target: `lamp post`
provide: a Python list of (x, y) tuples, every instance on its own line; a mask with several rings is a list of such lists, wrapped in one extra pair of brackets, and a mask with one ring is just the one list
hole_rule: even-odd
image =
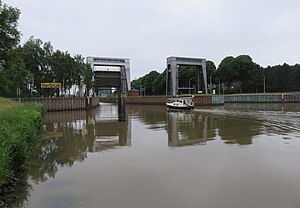
[(190, 91), (190, 83), (192, 79), (193, 79), (195, 78), (190, 78), (189, 81), (189, 94), (191, 94)]
[(218, 90), (219, 94), (221, 94), (220, 91), (220, 81), (217, 77), (216, 80), (217, 78), (219, 85), (218, 83), (219, 92)]
[[(215, 71), (212, 71), (210, 75), (210, 94), (212, 94), (212, 76)], [(216, 79), (217, 79), (217, 78), (216, 77)], [(220, 84), (220, 81), (219, 82)], [(220, 90), (219, 89), (219, 91), (220, 91)]]
[(265, 75), (263, 74), (262, 73), (263, 77), (263, 91), (265, 95)]
[(222, 81), (222, 93), (224, 96), (224, 83)]
[(210, 94), (212, 94), (212, 79), (213, 71), (210, 75)]

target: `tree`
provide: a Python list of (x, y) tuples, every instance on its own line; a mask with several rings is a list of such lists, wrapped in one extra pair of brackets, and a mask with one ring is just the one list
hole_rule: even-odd
[(34, 37), (30, 37), (30, 39), (23, 45), (22, 49), (23, 60), (25, 64), (25, 67), (28, 72), (32, 78), (32, 80), (30, 80), (30, 85), (32, 85), (32, 88), (36, 90), (40, 95), (42, 94), (41, 83), (51, 81), (52, 77), (49, 74), (46, 58), (46, 54), (43, 47), (43, 42), (39, 39), (34, 39)]
[(216, 72), (216, 67), (213, 61), (207, 60), (206, 63), (207, 74), (208, 76), (212, 73)]
[(235, 57), (229, 56), (223, 59), (218, 67), (217, 72), (217, 76), (220, 80), (221, 81), (227, 85), (227, 86), (234, 81), (233, 74), (231, 64)]
[(82, 73), (80, 73), (78, 68), (83, 63), (77, 62), (76, 62), (72, 56), (67, 52), (63, 52), (59, 50), (58, 50), (53, 53), (52, 59), (51, 57), (52, 70), (54, 74), (54, 80), (57, 82), (62, 83), (61, 91), (66, 95), (68, 90), (69, 94), (70, 93), (70, 89), (78, 82), (78, 76)]
[(157, 95), (164, 95), (166, 92), (166, 69), (161, 73), (160, 73), (154, 81), (153, 86), (154, 84), (154, 94)]
[(235, 58), (231, 56), (224, 58), (221, 62), (218, 68), (217, 73), (218, 78), (223, 82), (229, 87), (236, 88), (240, 92), (258, 92), (258, 87), (262, 82), (263, 74), (262, 76), (263, 71), (260, 66), (253, 62), (251, 57), (247, 55), (241, 55)]
[(20, 12), (17, 8), (14, 8), (2, 3), (2, 0), (0, 0), (0, 58), (1, 56), (0, 61), (1, 63), (5, 60), (6, 54), (9, 49), (13, 48), (18, 44), (20, 36), (20, 32), (16, 29), (18, 24), (17, 22), (19, 18)]
[(90, 64), (86, 63), (87, 64), (83, 64), (83, 68), (81, 69), (83, 69), (82, 78), (84, 85), (85, 83), (86, 89), (86, 93), (85, 93), (87, 96), (90, 90), (91, 88), (92, 90), (93, 84), (92, 78), (93, 76), (93, 71)]
[(27, 72), (25, 69), (25, 64), (24, 64), (21, 51), (22, 51), (22, 47), (18, 47), (8, 51), (8, 55), (7, 60), (5, 64), (5, 74), (6, 78), (10, 81), (6, 84), (9, 86), (9, 90), (6, 94), (7, 97), (26, 97), (28, 93), (28, 89), (27, 84), (28, 84), (27, 80), (28, 76)]
[(142, 80), (144, 91), (145, 89), (145, 95), (155, 95), (156, 93), (156, 87), (154, 85), (155, 79), (156, 81), (159, 75), (160, 74), (156, 71), (154, 70), (145, 75), (143, 80)]
[(299, 91), (300, 89), (300, 84), (298, 80), (300, 79), (300, 65), (298, 64), (291, 66), (285, 63), (283, 65), (269, 66), (268, 67), (264, 69), (264, 72), (266, 80), (266, 91), (269, 92), (286, 92)]
[(145, 95), (160, 95), (165, 94), (166, 74), (166, 72), (160, 73), (154, 70), (143, 76), (130, 82), (133, 89), (138, 89), (142, 93)]
[(13, 48), (17, 46), (20, 37), (20, 33), (17, 29), (17, 22), (19, 18), (20, 12), (17, 8), (10, 7), (5, 4), (3, 4), (2, 0), (0, 0), (0, 95), (8, 96), (11, 92), (12, 81), (7, 77), (7, 68), (8, 51)]
[[(179, 87), (188, 87), (190, 83), (191, 87), (193, 84), (194, 86), (197, 81), (197, 70), (195, 66), (179, 66), (178, 70), (179, 80)], [(189, 82), (190, 81), (192, 82)]]

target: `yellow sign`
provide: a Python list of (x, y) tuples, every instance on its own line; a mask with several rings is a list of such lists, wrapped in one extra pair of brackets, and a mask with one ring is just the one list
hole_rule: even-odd
[(65, 135), (64, 134), (63, 132), (56, 132), (52, 131), (50, 132), (45, 133), (47, 134), (42, 134), (42, 139), (57, 138), (61, 138)]
[(41, 88), (61, 88), (61, 83), (41, 83)]

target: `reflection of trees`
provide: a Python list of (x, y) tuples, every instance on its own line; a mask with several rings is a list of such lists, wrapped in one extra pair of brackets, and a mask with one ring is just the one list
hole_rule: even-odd
[(29, 196), (32, 189), (31, 185), (27, 182), (27, 178), (26, 174), (23, 174), (15, 183), (11, 184), (10, 185), (9, 190), (6, 190), (5, 193), (0, 193), (0, 207), (5, 207), (3, 208), (10, 207), (14, 207), (19, 208), (23, 207), (27, 200), (28, 200), (28, 196)]
[(196, 144), (202, 144), (211, 139), (215, 137), (215, 132), (213, 127), (214, 123), (212, 119), (209, 115), (203, 115), (188, 111), (184, 112), (177, 111), (173, 112), (167, 112), (165, 106), (135, 105), (128, 105), (128, 112), (132, 115), (138, 115), (141, 120), (147, 125), (149, 125), (151, 129), (160, 128), (166, 129), (168, 133), (168, 142), (170, 146), (180, 146)]
[(141, 120), (147, 125), (149, 125), (149, 128), (153, 129), (158, 128), (165, 128), (166, 124), (166, 118), (165, 111), (166, 113), (166, 108), (165, 106), (157, 105), (128, 105), (127, 108), (128, 114), (132, 115), (133, 116), (138, 115)]
[[(125, 122), (117, 122), (117, 111), (113, 108), (109, 114), (107, 109), (102, 108), (109, 116), (112, 112), (116, 114), (116, 118), (109, 117), (102, 117), (103, 113), (99, 109), (94, 112), (80, 111), (60, 112), (48, 113), (42, 133), (40, 142), (32, 157), (34, 163), (28, 173), (28, 177), (24, 177), (24, 180), (20, 181), (21, 185), (17, 194), (19, 199), (9, 200), (15, 204), (19, 202), (20, 206), (11, 206), (14, 207), (21, 207), (23, 202), (27, 199), (31, 188), (27, 180), (29, 176), (36, 183), (43, 182), (50, 177), (54, 177), (60, 167), (67, 166), (71, 166), (76, 162), (84, 161), (89, 152), (102, 151), (109, 149), (114, 149), (124, 145), (130, 145), (131, 132), (130, 119)], [(134, 118), (136, 116), (150, 128), (161, 128), (166, 130), (168, 134), (168, 142), (169, 146), (176, 147), (180, 146), (205, 144), (219, 136), (228, 144), (236, 143), (242, 145), (251, 144), (254, 136), (259, 134), (261, 129), (261, 122), (257, 121), (252, 118), (241, 118), (230, 116), (224, 116), (206, 113), (196, 112), (167, 112), (165, 106), (143, 106), (127, 105), (127, 114)], [(105, 107), (114, 108), (113, 105)]]
[(261, 122), (254, 120), (251, 118), (244, 118), (244, 119), (232, 117), (220, 117), (217, 121), (217, 126), (219, 130), (219, 135), (221, 139), (227, 141), (224, 143), (233, 144), (238, 144), (243, 145), (252, 144), (252, 138), (257, 135), (260, 134), (261, 128)]
[(167, 112), (165, 106), (143, 106), (129, 105), (128, 110), (131, 115), (138, 115), (144, 123), (150, 126), (150, 128), (165, 128), (168, 133), (168, 142), (170, 146), (180, 146), (200, 144), (206, 144), (206, 141), (212, 140), (218, 136), (228, 144), (238, 144), (243, 145), (252, 144), (252, 138), (260, 133), (262, 124), (261, 122), (249, 117), (240, 118), (242, 117), (225, 116), (206, 113), (183, 111)]
[[(54, 177), (57, 171), (59, 166), (72, 166), (75, 161), (83, 161), (86, 157), (88, 152), (93, 149), (93, 126), (90, 124), (85, 126), (85, 131), (80, 130), (76, 129), (70, 125), (73, 123), (47, 123), (45, 131), (47, 138), (42, 138), (42, 140), (38, 150), (34, 156), (34, 159), (36, 166), (33, 167), (29, 173), (31, 177), (35, 182), (44, 181), (49, 177)], [(59, 138), (58, 136), (50, 138), (47, 132), (59, 132), (62, 134)]]
[[(70, 112), (48, 113), (41, 137), (41, 142), (33, 158), (35, 164), (29, 173), (33, 181), (38, 182), (47, 180), (48, 177), (55, 177), (56, 172), (58, 171), (58, 167), (68, 166), (72, 166), (76, 161), (79, 162), (83, 161), (87, 156), (89, 152), (100, 151), (108, 149), (113, 149), (119, 146), (123, 146), (127, 144), (127, 139), (130, 139), (128, 133), (130, 130), (129, 122), (118, 122), (117, 119), (103, 122), (99, 119), (95, 119), (97, 112), (77, 111)], [(117, 142), (101, 142), (101, 139), (109, 137), (115, 137)]]
[[(8, 207), (23, 207), (31, 191), (31, 186), (27, 179), (30, 178), (34, 183), (44, 182), (50, 177), (54, 178), (59, 168), (65, 166), (71, 166), (76, 162), (81, 162), (86, 158), (89, 152), (102, 151), (110, 149), (114, 149), (120, 146), (130, 145), (131, 133), (130, 118), (125, 122), (118, 122), (117, 118), (110, 118), (110, 120), (103, 120), (100, 115), (102, 111), (98, 108), (91, 111), (78, 111), (56, 112), (47, 113), (45, 120), (44, 126), (41, 131), (40, 141), (33, 151), (31, 161), (34, 161), (31, 167), (23, 177), (17, 184), (11, 194), (7, 194), (4, 200)], [(112, 142), (106, 142), (107, 137), (116, 139)], [(116, 109), (112, 109), (112, 110), (117, 112)], [(18, 198), (15, 197), (17, 194)]]

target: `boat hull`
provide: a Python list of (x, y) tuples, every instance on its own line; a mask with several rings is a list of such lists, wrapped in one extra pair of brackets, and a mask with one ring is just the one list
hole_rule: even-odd
[(177, 109), (186, 110), (190, 110), (194, 108), (194, 106), (180, 106), (176, 105), (175, 107), (175, 105), (167, 104), (167, 107), (170, 109)]

